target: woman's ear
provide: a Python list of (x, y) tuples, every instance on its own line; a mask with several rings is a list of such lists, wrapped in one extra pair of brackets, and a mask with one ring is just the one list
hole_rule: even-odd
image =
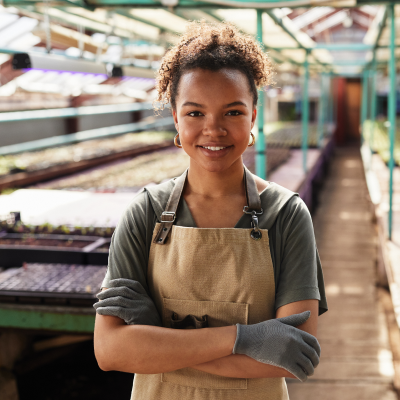
[(179, 132), (179, 128), (177, 116), (177, 113), (175, 109), (172, 110), (172, 111), (175, 127), (177, 132)]
[(252, 114), (251, 125), (251, 129), (253, 129), (255, 122), (257, 114), (257, 109), (256, 106), (253, 110)]

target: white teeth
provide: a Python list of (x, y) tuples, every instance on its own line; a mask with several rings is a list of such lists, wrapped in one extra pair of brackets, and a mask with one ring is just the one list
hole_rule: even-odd
[(211, 147), (203, 146), (203, 148), (214, 151), (218, 151), (223, 149), (227, 147)]

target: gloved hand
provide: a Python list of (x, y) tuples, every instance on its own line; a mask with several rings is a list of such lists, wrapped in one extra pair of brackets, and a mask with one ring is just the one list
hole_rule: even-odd
[(244, 354), (260, 362), (278, 367), (284, 368), (303, 382), (314, 373), (314, 368), (319, 364), (320, 350), (320, 346), (316, 338), (310, 334), (299, 329), (295, 328), (307, 321), (311, 314), (309, 310), (305, 312), (278, 319), (273, 319), (252, 325), (245, 325), (237, 324), (237, 335), (233, 350), (233, 354)]
[(96, 296), (100, 301), (94, 304), (97, 313), (101, 315), (115, 316), (120, 318), (130, 325), (145, 325), (162, 326), (161, 319), (154, 303), (140, 283), (134, 280), (119, 278), (110, 281), (108, 289), (100, 292)]

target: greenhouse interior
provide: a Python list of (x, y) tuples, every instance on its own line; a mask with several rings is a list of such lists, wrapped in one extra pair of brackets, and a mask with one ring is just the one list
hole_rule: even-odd
[(290, 400), (400, 399), (400, 133), (400, 108), (398, 63), (400, 52), (400, 5), (391, 2), (356, 0), (44, 0), (0, 0), (0, 400), (129, 399), (135, 374), (100, 369), (93, 351), (96, 295), (107, 271), (110, 244), (121, 216), (138, 193), (183, 174), (189, 166), (189, 155), (174, 144), (176, 131), (170, 103), (159, 113), (152, 108), (157, 98), (156, 73), (169, 49), (177, 44), (189, 21), (201, 21), (211, 24), (230, 23), (243, 33), (255, 38), (274, 66), (273, 84), (258, 89), (257, 118), (251, 131), (256, 143), (243, 153), (243, 164), (254, 174), (298, 194), (310, 212), (322, 268), (329, 311), (319, 318), (318, 340), (322, 350), (320, 365), (305, 383), (286, 377)]

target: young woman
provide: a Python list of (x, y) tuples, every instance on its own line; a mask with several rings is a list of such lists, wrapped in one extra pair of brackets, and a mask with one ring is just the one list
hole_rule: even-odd
[(136, 196), (122, 218), (112, 238), (108, 270), (98, 297), (94, 342), (95, 352), (100, 368), (135, 373), (132, 399), (155, 400), (171, 399), (250, 400), (264, 399), (279, 400), (288, 398), (284, 377), (297, 378), (304, 382), (319, 363), (320, 349), (316, 337), (318, 315), (327, 310), (321, 268), (309, 212), (298, 195), (274, 183), (265, 181), (250, 173), (243, 165), (242, 153), (255, 142), (251, 131), (256, 120), (257, 89), (270, 83), (272, 70), (270, 61), (252, 37), (241, 34), (230, 24), (211, 25), (192, 22), (178, 44), (165, 55), (157, 77), (158, 102), (171, 104), (177, 133), (175, 144), (190, 156), (190, 168), (180, 177), (147, 189)]

